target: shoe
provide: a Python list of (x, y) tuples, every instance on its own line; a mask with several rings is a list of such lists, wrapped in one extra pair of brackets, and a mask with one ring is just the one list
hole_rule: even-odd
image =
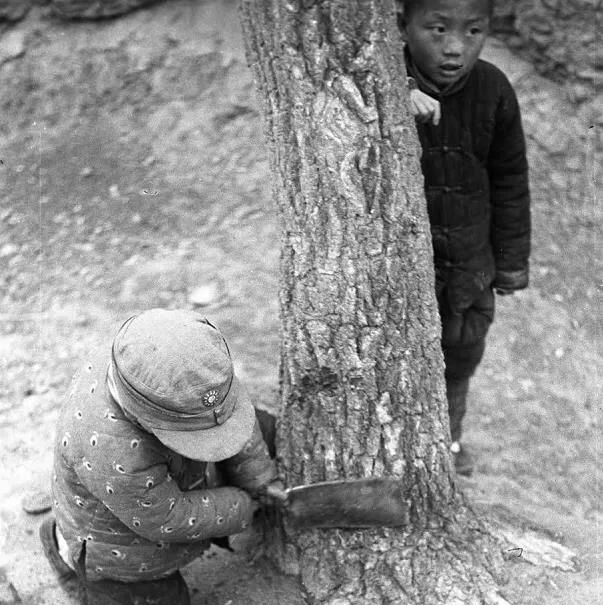
[(450, 447), (453, 457), (456, 473), (465, 476), (471, 476), (474, 468), (474, 464), (473, 459), (469, 452), (457, 441), (453, 441)]
[(62, 558), (59, 553), (58, 545), (55, 532), (56, 523), (54, 517), (48, 517), (41, 525), (39, 529), (39, 534), (44, 553), (57, 575), (60, 583), (66, 582), (76, 577), (75, 571), (68, 566)]

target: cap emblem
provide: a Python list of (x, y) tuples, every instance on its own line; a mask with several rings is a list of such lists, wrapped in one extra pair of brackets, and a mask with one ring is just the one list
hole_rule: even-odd
[(211, 390), (203, 396), (202, 400), (204, 406), (210, 408), (214, 406), (216, 404), (218, 396), (218, 391), (216, 390)]

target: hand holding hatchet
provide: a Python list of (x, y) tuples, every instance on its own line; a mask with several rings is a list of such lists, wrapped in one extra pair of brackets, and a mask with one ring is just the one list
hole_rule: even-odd
[(275, 501), (282, 506), (286, 505), (288, 497), (288, 490), (284, 489), (284, 484), (280, 480), (276, 480), (266, 486), (266, 495), (274, 501)]

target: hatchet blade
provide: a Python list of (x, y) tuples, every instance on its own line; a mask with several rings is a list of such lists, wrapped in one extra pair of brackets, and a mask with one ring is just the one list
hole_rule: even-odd
[(404, 500), (401, 480), (389, 478), (364, 478), (360, 479), (330, 481), (295, 487), (287, 490), (288, 499), (286, 508), (289, 518), (297, 528), (349, 528), (394, 527), (407, 525), (409, 521), (408, 505)]

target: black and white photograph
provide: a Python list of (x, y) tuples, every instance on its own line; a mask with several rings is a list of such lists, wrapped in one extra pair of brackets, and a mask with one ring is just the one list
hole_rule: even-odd
[(600, 42), (603, 8), (597, 0), (0, 0), (0, 605), (597, 605), (603, 601), (601, 482), (602, 269), (599, 187), (603, 150), (603, 54)]

